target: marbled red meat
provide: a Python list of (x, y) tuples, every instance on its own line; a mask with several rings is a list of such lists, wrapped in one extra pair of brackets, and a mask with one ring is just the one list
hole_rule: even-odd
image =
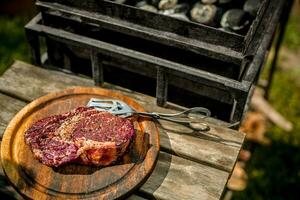
[(45, 165), (57, 167), (63, 164), (73, 162), (87, 165), (106, 166), (115, 162), (118, 158), (122, 156), (128, 147), (134, 135), (134, 128), (132, 123), (130, 120), (115, 116), (107, 112), (102, 112), (89, 107), (80, 107), (65, 114), (51, 116), (40, 120), (34, 123), (25, 133), (25, 141), (30, 147), (35, 157), (41, 161)]

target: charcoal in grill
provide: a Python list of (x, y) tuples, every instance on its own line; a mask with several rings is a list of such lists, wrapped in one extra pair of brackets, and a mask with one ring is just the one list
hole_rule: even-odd
[(224, 29), (228, 30), (237, 31), (245, 31), (249, 26), (251, 19), (248, 13), (240, 9), (231, 9), (227, 11), (226, 11), (221, 20), (221, 25)]
[(217, 2), (221, 5), (227, 5), (233, 3), (233, 0), (220, 0)]
[(135, 6), (139, 8), (140, 8), (140, 9), (152, 12), (158, 12), (158, 9), (155, 7), (146, 3), (144, 4), (140, 3)]
[(218, 0), (202, 0), (200, 1), (204, 4), (213, 4), (218, 2)]
[(208, 25), (213, 25), (215, 24), (215, 20), (217, 13), (217, 9), (218, 9), (215, 5), (211, 4), (205, 5), (206, 4), (197, 3), (195, 4), (190, 13), (192, 21), (193, 21)]
[(189, 21), (189, 19), (187, 15), (187, 13), (188, 13), (190, 9), (190, 5), (186, 3), (180, 3), (182, 4), (177, 4), (175, 7), (170, 9), (164, 10), (159, 11), (160, 14), (166, 15), (179, 19), (186, 21)]
[[(260, 6), (260, 0), (248, 0), (244, 1), (236, 0), (204, 0), (198, 1), (176, 0), (115, 0), (115, 2), (122, 3), (135, 6), (141, 9), (165, 15), (186, 21), (191, 21), (207, 25), (218, 28), (225, 31), (232, 32), (236, 32), (240, 34), (245, 34), (250, 26), (257, 13)], [(239, 11), (243, 9), (245, 11)]]
[(170, 9), (176, 6), (177, 2), (177, 0), (152, 0), (152, 4), (157, 7), (159, 8), (157, 9), (164, 10)]
[(143, 1), (137, 1), (135, 5), (135, 6), (139, 8), (145, 6), (145, 5), (149, 5), (147, 1), (145, 0), (141, 0)]
[(243, 10), (247, 12), (254, 17), (256, 16), (259, 9), (260, 8), (261, 0), (246, 0), (244, 6), (243, 5)]
[(190, 6), (189, 4), (185, 3), (180, 3), (182, 4), (177, 4), (177, 5), (170, 9), (164, 10), (159, 11), (160, 14), (170, 15), (177, 14), (187, 14), (189, 12)]
[(114, 2), (123, 4), (124, 3), (128, 0), (113, 0)]

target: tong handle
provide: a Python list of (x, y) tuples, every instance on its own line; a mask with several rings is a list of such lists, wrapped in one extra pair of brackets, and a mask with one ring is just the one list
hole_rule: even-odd
[(154, 112), (150, 114), (155, 115), (163, 117), (173, 117), (178, 116), (183, 114), (196, 113), (200, 113), (205, 114), (206, 117), (210, 117), (211, 113), (207, 108), (201, 107), (192, 107), (180, 112), (171, 114), (167, 113), (156, 113)]

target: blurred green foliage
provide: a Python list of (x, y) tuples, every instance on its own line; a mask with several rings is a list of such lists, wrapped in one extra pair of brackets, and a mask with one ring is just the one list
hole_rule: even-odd
[[(285, 32), (285, 37), (283, 42), (285, 46), (289, 48), (294, 50), (299, 49), (300, 45), (300, 35), (299, 37), (300, 31), (300, 23), (299, 19), (300, 15), (298, 13), (296, 14), (291, 16), (289, 20), (288, 25)], [(299, 9), (299, 6), (298, 7)]]
[(29, 61), (29, 56), (30, 56), (27, 45), (24, 30), (24, 25), (30, 20), (30, 16), (29, 15), (26, 15), (22, 16), (11, 17), (5, 16), (0, 16), (0, 75), (11, 65), (13, 61), (18, 59), (20, 60)]

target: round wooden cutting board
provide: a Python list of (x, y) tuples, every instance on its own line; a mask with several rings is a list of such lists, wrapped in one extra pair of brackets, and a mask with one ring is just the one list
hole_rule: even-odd
[(4, 171), (10, 181), (17, 190), (27, 198), (37, 199), (113, 199), (122, 197), (129, 194), (146, 180), (151, 173), (155, 165), (159, 151), (159, 136), (157, 128), (151, 119), (138, 117), (134, 119), (134, 125), (136, 134), (130, 149), (117, 164), (103, 168), (79, 165), (75, 164), (68, 164), (55, 169), (42, 164), (34, 158), (32, 153), (24, 140), (24, 132), (36, 121), (42, 118), (52, 115), (67, 112), (77, 107), (86, 105), (90, 98), (105, 98), (122, 100), (138, 111), (145, 111), (140, 105), (131, 99), (118, 93), (98, 88), (89, 88), (77, 87), (44, 96), (32, 102), (22, 109), (13, 119), (8, 126), (4, 134), (1, 146), (1, 159)]

